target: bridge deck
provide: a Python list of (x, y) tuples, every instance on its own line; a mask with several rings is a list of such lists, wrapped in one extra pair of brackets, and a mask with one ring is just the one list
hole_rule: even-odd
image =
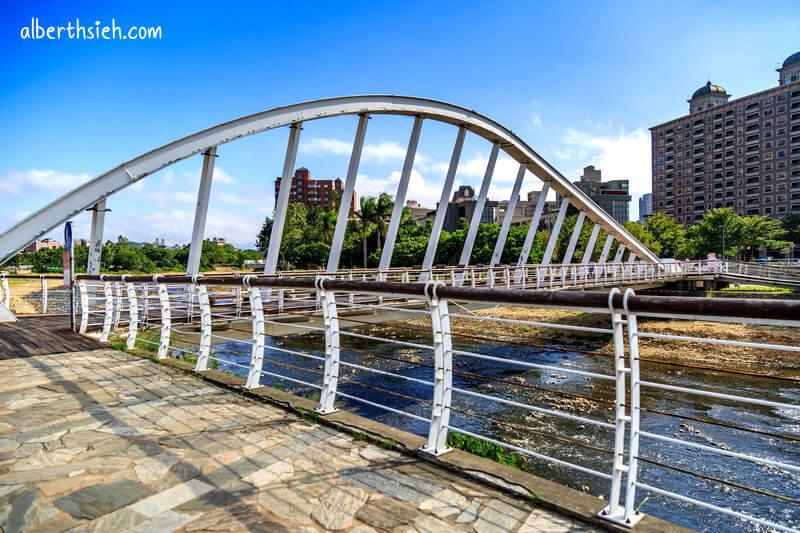
[(74, 332), (70, 330), (69, 316), (52, 316), (20, 317), (18, 322), (6, 323), (0, 323), (0, 360), (6, 359), (89, 350), (103, 348), (103, 345), (94, 339)]
[(363, 532), (382, 530), (454, 531), (458, 530), (495, 531), (583, 530), (585, 526), (506, 494), (421, 461), (353, 438), (326, 426), (306, 423), (281, 408), (254, 401), (173, 368), (120, 352), (107, 349), (83, 352), (0, 360), (0, 530), (64, 530), (76, 527), (89, 530), (250, 530), (267, 531), (336, 529)]

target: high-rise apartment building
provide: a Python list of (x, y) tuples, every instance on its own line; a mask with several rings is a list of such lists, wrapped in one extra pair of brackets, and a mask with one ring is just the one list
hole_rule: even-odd
[[(601, 178), (601, 170), (591, 165), (585, 167), (579, 181), (573, 183), (584, 192), (597, 204), (617, 221), (623, 223), (629, 220), (629, 206), (631, 199), (629, 192), (629, 179), (620, 179), (603, 182)], [(578, 211), (571, 204), (567, 212), (568, 217)], [(561, 196), (557, 195), (557, 204), (561, 203)]]
[[(453, 195), (452, 201), (448, 203), (443, 226), (444, 231), (453, 232), (461, 228), (460, 219), (465, 219), (470, 222), (477, 206), (477, 200), (474, 190), (471, 186), (461, 186)], [(484, 204), (481, 214), (480, 223), (493, 223), (495, 220), (495, 210), (498, 205), (498, 201), (492, 201), (487, 199)]]
[(644, 221), (653, 214), (653, 197), (652, 193), (646, 193), (639, 198), (639, 221)]
[(779, 69), (779, 86), (733, 100), (724, 88), (709, 82), (696, 91), (689, 100), (689, 114), (651, 128), (653, 210), (666, 212), (682, 223), (693, 224), (708, 210), (725, 207), (731, 208), (741, 215), (768, 215), (781, 218), (792, 212), (800, 212), (800, 51), (788, 57)]
[[(329, 208), (333, 198), (333, 192), (337, 193), (340, 197), (344, 192), (344, 186), (342, 180), (338, 178), (331, 180), (317, 180), (311, 179), (310, 171), (306, 167), (301, 167), (295, 171), (292, 181), (289, 198), (289, 203), (302, 203), (308, 205)], [(277, 177), (275, 183), (275, 201), (277, 202), (282, 177)], [(356, 195), (354, 190), (351, 205), (351, 213), (356, 205)]]

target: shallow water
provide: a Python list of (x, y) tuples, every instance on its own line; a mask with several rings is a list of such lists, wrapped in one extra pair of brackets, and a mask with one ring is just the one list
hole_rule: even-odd
[[(681, 472), (678, 468), (800, 500), (800, 474), (708, 452), (641, 437), (639, 478), (640, 482), (792, 527), (800, 527), (800, 505)], [(700, 396), (691, 396), (644, 387), (642, 391), (642, 430), (720, 449), (732, 450), (793, 464), (800, 464), (800, 444), (794, 441), (752, 433), (672, 416), (707, 419), (800, 438), (800, 411), (746, 405)], [(450, 425), (524, 447), (545, 455), (610, 474), (610, 469), (614, 431), (453, 391), (453, 408), (470, 414), (452, 412)], [(512, 382), (508, 384), (455, 374), (453, 386), (459, 388), (606, 422), (613, 420), (614, 381), (526, 368), (517, 365), (455, 355), (453, 369)], [(800, 405), (800, 390), (794, 383), (642, 363), (642, 379)], [(339, 392), (428, 418), (431, 405), (411, 399), (431, 400), (432, 386), (354, 369), (341, 365)], [(341, 360), (432, 382), (432, 368), (385, 358), (412, 360), (424, 365), (432, 364), (431, 351), (343, 336)], [(567, 351), (508, 345), (453, 340), (455, 349), (532, 363), (584, 370), (609, 375), (614, 371), (612, 358)], [(757, 526), (694, 505), (638, 490), (636, 500), (642, 511), (690, 528), (709, 531), (759, 530)], [(269, 345), (322, 357), (321, 335), (299, 335), (267, 340), (264, 370), (313, 383), (321, 383), (322, 361), (269, 349)], [(532, 473), (594, 495), (608, 497), (609, 481), (537, 459), (530, 460)], [(349, 411), (419, 435), (427, 435), (427, 423), (347, 399), (340, 399)], [(218, 357), (245, 366), (249, 363), (251, 345), (244, 343), (215, 344), (212, 350)], [(265, 376), (261, 382), (303, 395), (314, 394), (311, 388)], [(561, 397), (535, 387), (592, 397), (595, 401)], [(245, 369), (221, 361), (220, 369), (244, 376)], [(391, 338), (421, 343), (419, 335), (394, 334)], [(281, 366), (277, 362), (308, 368), (308, 372)], [(553, 436), (580, 442), (592, 447), (556, 440)], [(672, 466), (668, 468), (644, 460)]]

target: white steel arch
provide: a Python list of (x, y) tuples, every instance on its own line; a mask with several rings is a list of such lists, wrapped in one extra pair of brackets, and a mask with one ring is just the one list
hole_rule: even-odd
[(504, 152), (521, 164), (525, 164), (530, 171), (578, 209), (586, 212), (589, 218), (643, 260), (654, 261), (659, 260), (609, 215), (593, 202), (508, 128), (474, 111), (441, 101), (414, 97), (386, 95), (364, 95), (331, 98), (312, 101), (277, 108), (236, 119), (188, 136), (144, 154), (118, 166), (73, 190), (34, 213), (0, 234), (0, 264), (5, 263), (28, 244), (86, 209), (143, 178), (174, 163), (237, 139), (275, 128), (333, 116), (390, 114), (412, 116), (451, 124), (463, 128), (493, 143), (498, 143)]

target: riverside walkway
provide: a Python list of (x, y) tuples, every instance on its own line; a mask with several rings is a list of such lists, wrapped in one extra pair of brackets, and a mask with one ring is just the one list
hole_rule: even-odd
[(171, 367), (119, 351), (99, 350), (12, 358), (0, 361), (0, 525), (5, 533), (20, 531), (171, 531), (230, 530), (285, 531), (343, 530), (363, 533), (375, 530), (410, 531), (587, 531), (589, 526), (536, 506), (509, 491), (497, 490), (413, 457), (360, 440), (328, 426), (307, 422), (279, 407), (254, 400)]

